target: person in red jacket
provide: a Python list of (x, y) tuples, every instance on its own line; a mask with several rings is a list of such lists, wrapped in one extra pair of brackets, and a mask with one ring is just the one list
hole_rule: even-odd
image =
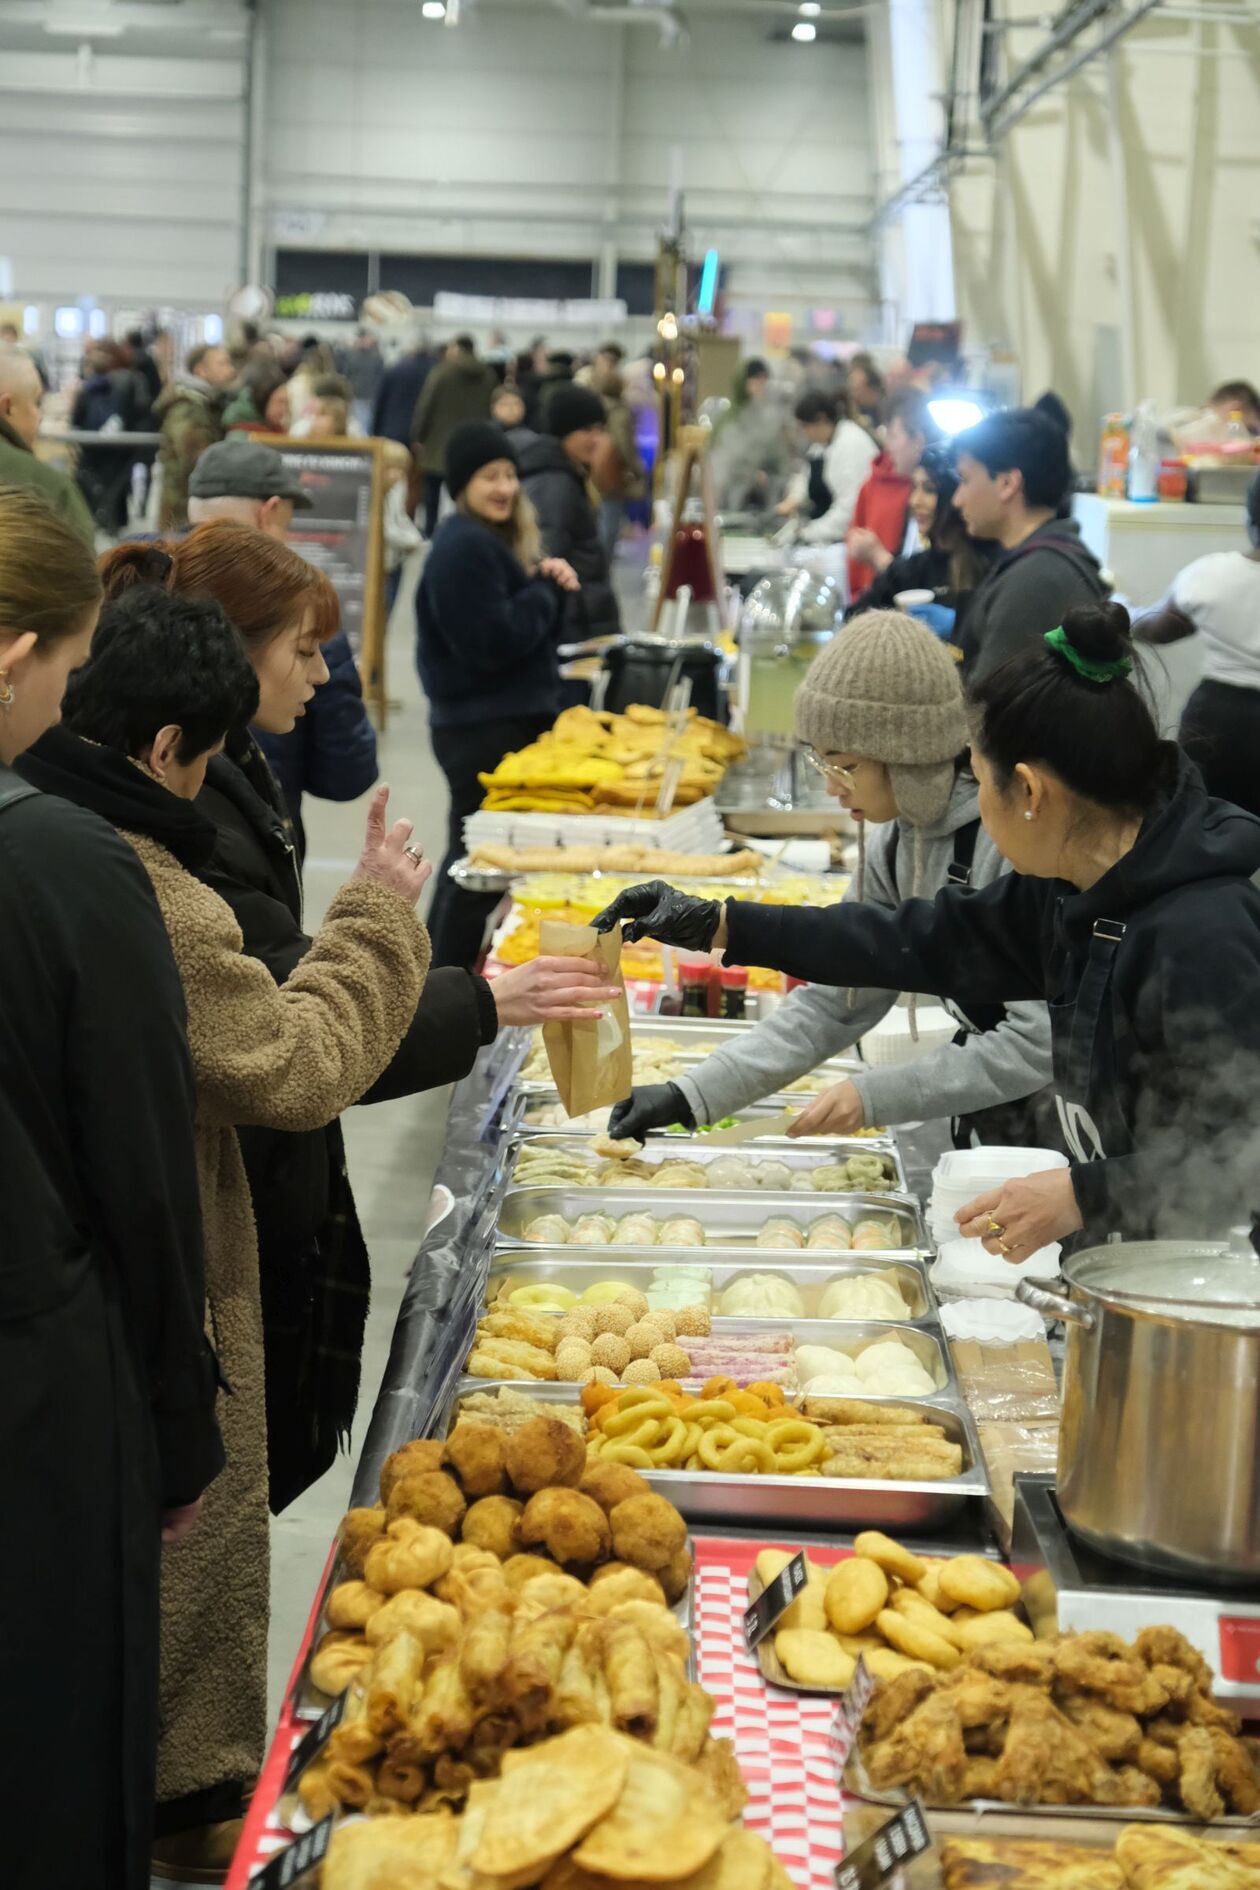
[(884, 445), (860, 492), (848, 535), (850, 596), (857, 598), (894, 559), (923, 548), (909, 512), (912, 476), (928, 446), (937, 442), (939, 436), (929, 414), (926, 395), (911, 389), (896, 398), (889, 412)]

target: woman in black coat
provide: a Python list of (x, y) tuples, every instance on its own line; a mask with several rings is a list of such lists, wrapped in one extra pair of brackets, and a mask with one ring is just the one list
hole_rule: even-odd
[(428, 920), (435, 965), (472, 967), (479, 959), (487, 920), (499, 902), (499, 895), (470, 893), (450, 880), (450, 867), (464, 854), (463, 825), (485, 798), (480, 776), (494, 770), (505, 755), (528, 745), (551, 727), (561, 705), (557, 650), (563, 601), (571, 601), (579, 584), (572, 567), (560, 557), (542, 558), (537, 521), (520, 485), (516, 453), (503, 430), (491, 423), (466, 423), (453, 432), (447, 451), (447, 481), (457, 508), (440, 524), (424, 565), (416, 595), (418, 672), (428, 701), (433, 752), (447, 780), (450, 795), (447, 852), (439, 872)]
[(157, 1725), (159, 1547), (194, 1526), (198, 1499), (224, 1461), (213, 1414), (217, 1375), (205, 1336), (201, 1222), (193, 1144), (193, 1090), (179, 977), (149, 880), (132, 851), (102, 820), (25, 785), (11, 765), (57, 718), (66, 675), (87, 657), (101, 587), (83, 542), (33, 495), (0, 490), (0, 1200), (0, 1511), (6, 1519), (9, 1552), (0, 1560), (0, 1802), (6, 1890), (135, 1890), (148, 1885)]
[[(260, 683), (260, 704), (252, 729), (233, 730), (224, 753), (212, 759), (196, 806), (215, 823), (216, 848), (200, 876), (233, 908), (246, 949), (282, 984), (311, 945), (302, 925), (301, 875), (283, 795), (253, 735), (291, 730), (328, 675), (321, 647), (339, 625), (335, 594), (325, 576), (288, 548), (251, 527), (223, 521), (200, 526), (177, 544), (122, 546), (110, 555), (111, 571), (128, 561), (140, 580), (158, 578), (173, 589), (215, 597), (239, 630)], [(337, 1120), (324, 1129), (297, 1133), (250, 1127), (238, 1130), (257, 1224), (265, 1346), (270, 1498), (273, 1511), (285, 1508), (328, 1468), (350, 1431), (357, 1403), (362, 1345), (370, 1294), (369, 1260), (347, 1173), (342, 1128)], [(581, 960), (537, 959), (490, 984), (458, 968), (430, 972), (414, 1020), (394, 1060), (362, 1101), (385, 1101), (443, 1086), (466, 1075), (500, 1026), (576, 1015), (608, 995), (593, 967)]]
[(542, 435), (521, 454), (521, 471), (525, 493), (535, 510), (548, 557), (565, 560), (576, 575), (577, 584), (564, 600), (562, 641), (576, 641), (621, 633), (620, 610), (611, 580), (609, 555), (599, 531), (599, 519), (590, 495), (589, 478), (607, 435), (607, 408), (595, 390), (563, 382), (550, 390), (544, 404)]

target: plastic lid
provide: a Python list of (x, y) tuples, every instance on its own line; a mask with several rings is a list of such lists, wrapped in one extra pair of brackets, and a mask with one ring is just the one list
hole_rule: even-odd
[(740, 988), (747, 987), (749, 980), (749, 975), (747, 967), (729, 966), (721, 966), (718, 975), (721, 986), (725, 988)]
[(1260, 1258), (1252, 1251), (1240, 1252), (1223, 1245), (1168, 1241), (1117, 1243), (1083, 1251), (1063, 1264), (1064, 1278), (1103, 1299), (1141, 1306), (1193, 1322), (1260, 1327)]

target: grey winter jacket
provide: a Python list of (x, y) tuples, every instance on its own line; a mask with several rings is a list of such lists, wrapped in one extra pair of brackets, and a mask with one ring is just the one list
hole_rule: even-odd
[[(1043, 1002), (1008, 1003), (1003, 1021), (988, 1031), (969, 1030), (963, 1043), (950, 1043), (911, 1062), (865, 1070), (853, 1079), (863, 1101), (866, 1126), (958, 1116), (1029, 1096), (1049, 1084), (1052, 1074), (1049, 1012)], [(831, 1057), (852, 1048), (896, 1003), (897, 991), (811, 985), (794, 991), (774, 1013), (736, 1043), (713, 1054), (677, 1081), (699, 1123), (717, 1121), (780, 1089)], [(954, 835), (978, 817), (975, 779), (965, 772), (957, 779), (947, 811), (936, 825), (919, 830), (921, 874), (915, 885), (916, 829), (903, 819), (872, 831), (867, 843), (864, 899), (891, 909), (916, 894), (930, 898), (945, 885), (954, 853)], [(986, 886), (1008, 868), (983, 828), (977, 836), (971, 870), (973, 886)], [(895, 832), (895, 875), (889, 869)]]

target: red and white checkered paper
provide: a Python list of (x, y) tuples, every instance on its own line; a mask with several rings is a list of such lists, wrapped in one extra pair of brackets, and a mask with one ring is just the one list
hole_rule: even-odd
[[(841, 1796), (830, 1738), (837, 1702), (830, 1696), (790, 1692), (769, 1685), (744, 1647), (742, 1625), (749, 1577), (760, 1545), (738, 1540), (692, 1537), (696, 1557), (693, 1631), (699, 1680), (716, 1699), (712, 1735), (732, 1739), (750, 1794), (743, 1822), (767, 1839), (799, 1890), (834, 1890), (834, 1869), (843, 1856)], [(245, 1890), (252, 1875), (295, 1835), (283, 1822), (276, 1807), (291, 1754), (310, 1723), (295, 1721), (287, 1704), (314, 1632), (318, 1609), (313, 1609), (296, 1659), (281, 1717), (264, 1765), (225, 1890)], [(811, 1558), (824, 1563), (840, 1558), (841, 1552), (811, 1548)]]

